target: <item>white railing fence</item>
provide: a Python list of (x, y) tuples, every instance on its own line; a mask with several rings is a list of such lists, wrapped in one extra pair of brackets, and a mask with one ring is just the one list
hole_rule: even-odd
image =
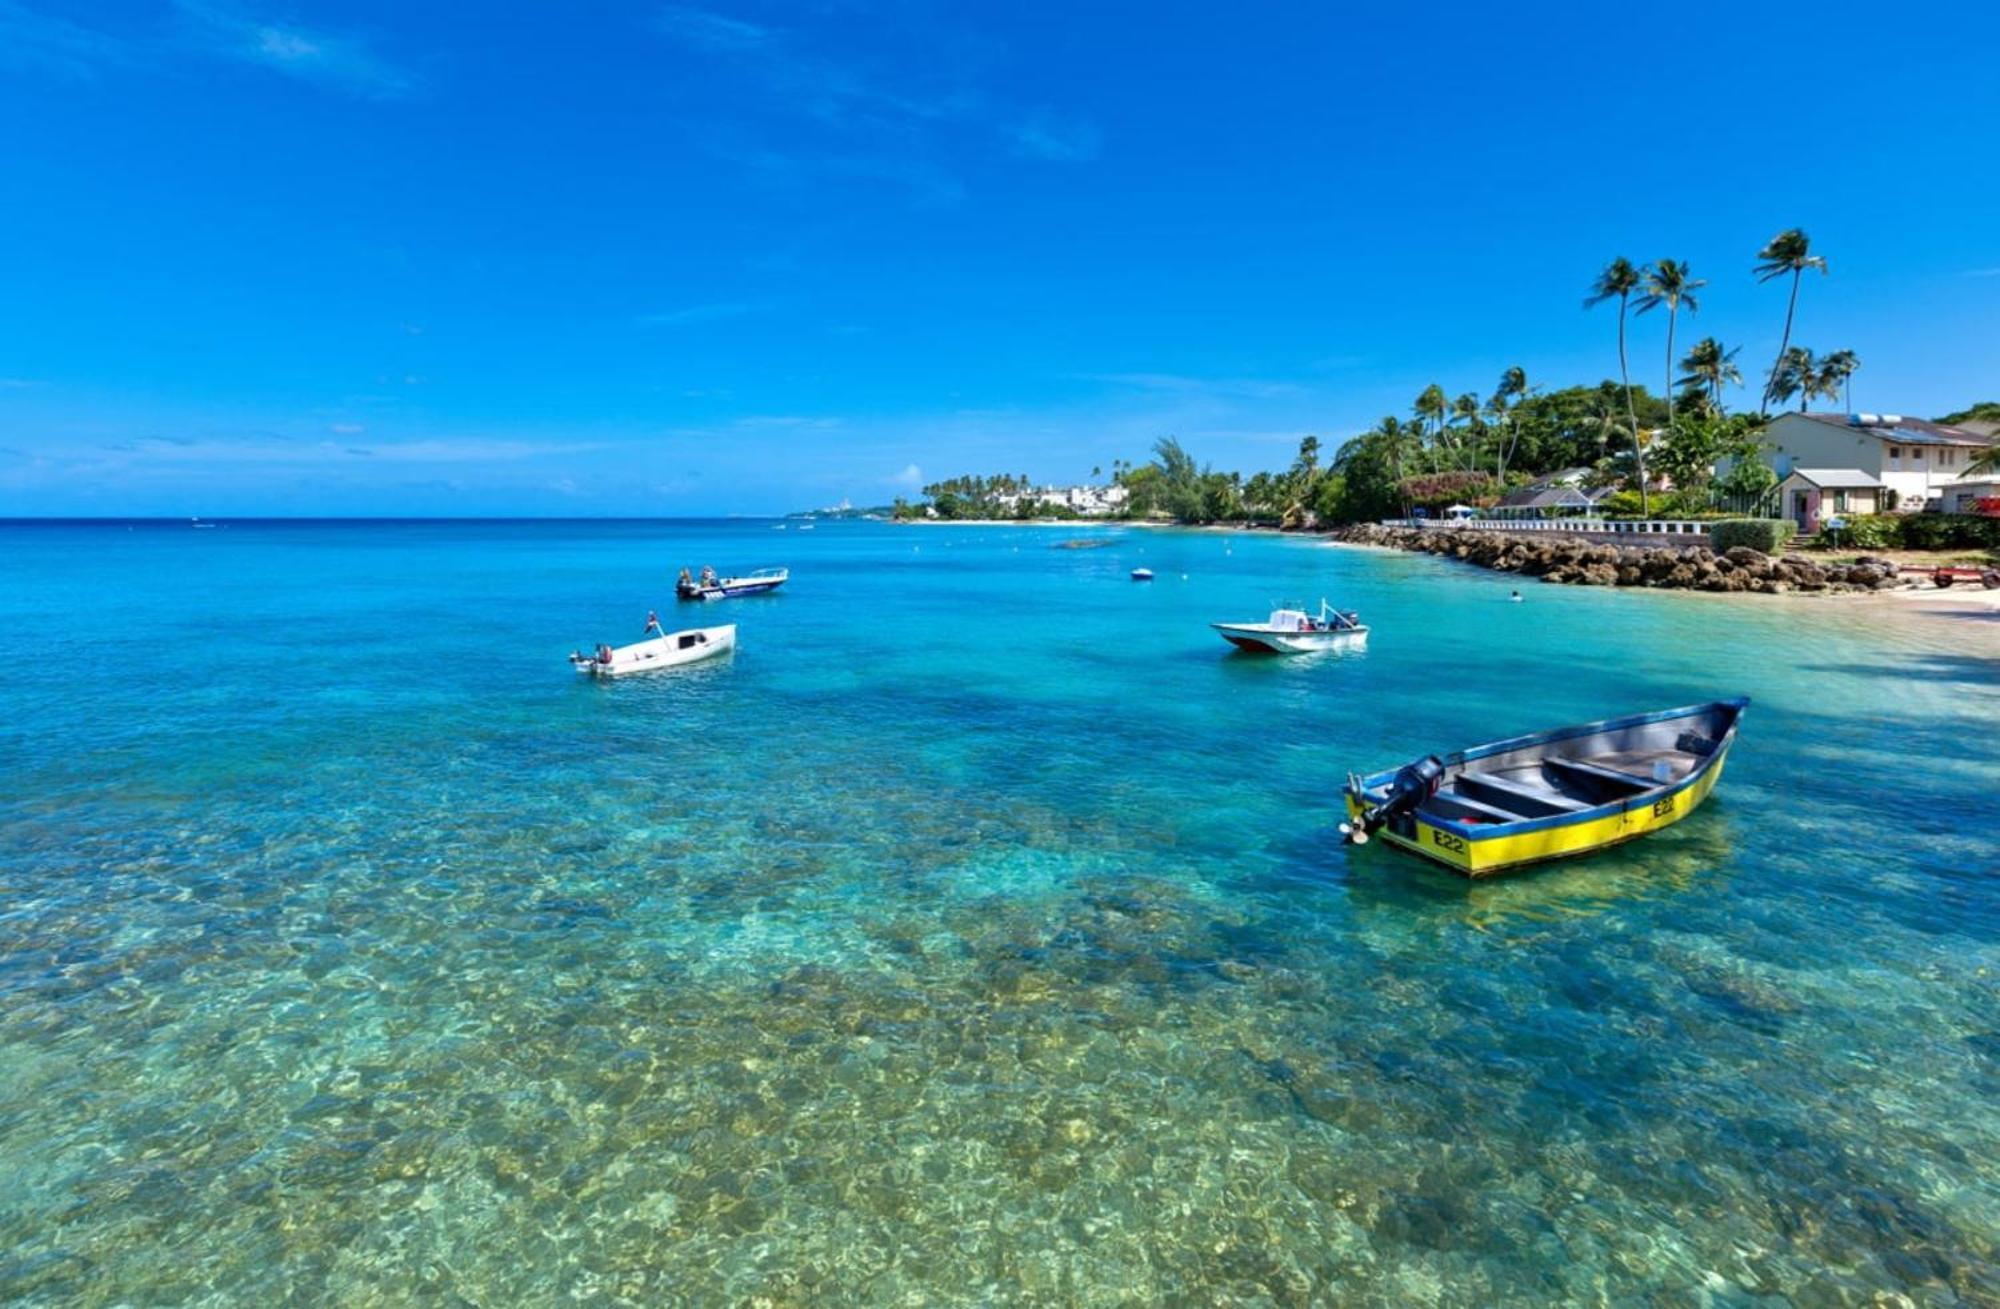
[(1699, 520), (1621, 520), (1586, 518), (1547, 519), (1381, 519), (1382, 526), (1436, 530), (1469, 529), (1510, 533), (1555, 533), (1607, 535), (1706, 537), (1713, 523)]

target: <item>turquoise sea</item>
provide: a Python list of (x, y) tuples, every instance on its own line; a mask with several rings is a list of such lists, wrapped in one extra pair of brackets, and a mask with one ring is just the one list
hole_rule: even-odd
[[(2000, 1289), (2000, 623), (1882, 601), (1777, 601), (1536, 586), (1427, 558), (1235, 533), (841, 524), (780, 532), (759, 521), (0, 525), (0, 1301), (33, 1305), (544, 1304), (1996, 1305)], [(1587, 861), (1479, 886), (1335, 834), (1343, 772), (1539, 727), (1743, 692), (1755, 701), (1716, 799), (1669, 833)], [(580, 682), (562, 661), (572, 647), (634, 639), (648, 610), (741, 627), (730, 659), (615, 685)], [(1205, 624), (1324, 594), (1374, 624), (1367, 652), (1300, 662), (1233, 654)], [(703, 607), (672, 604), (675, 569), (790, 564), (782, 594)]]

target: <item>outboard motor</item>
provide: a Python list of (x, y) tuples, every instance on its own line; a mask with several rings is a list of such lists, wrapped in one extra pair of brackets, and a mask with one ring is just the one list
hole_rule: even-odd
[(1435, 792), (1445, 772), (1445, 764), (1436, 756), (1428, 756), (1404, 767), (1396, 773), (1382, 802), (1365, 810), (1356, 823), (1342, 826), (1346, 835), (1354, 844), (1365, 844), (1370, 833), (1397, 816), (1412, 811)]

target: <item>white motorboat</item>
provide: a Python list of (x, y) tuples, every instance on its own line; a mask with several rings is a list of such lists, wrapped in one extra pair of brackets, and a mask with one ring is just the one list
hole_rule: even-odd
[[(611, 678), (675, 667), (724, 654), (735, 647), (736, 625), (731, 624), (661, 634), (620, 648), (600, 643), (591, 655), (573, 651), (568, 660), (578, 673), (601, 678)], [(649, 630), (660, 631), (657, 622), (649, 622)]]
[(1261, 653), (1295, 654), (1359, 646), (1365, 644), (1369, 630), (1352, 611), (1333, 610), (1323, 599), (1317, 616), (1310, 614), (1302, 607), (1282, 607), (1273, 611), (1265, 623), (1212, 623), (1225, 640), (1241, 649)]
[(1132, 581), (1150, 581), (1154, 579), (1154, 572), (1150, 568), (1140, 567), (1131, 570), (1130, 575)]
[(676, 586), (676, 595), (683, 600), (713, 600), (772, 591), (785, 583), (789, 576), (787, 568), (761, 568), (745, 576), (724, 578), (716, 576), (712, 569), (704, 567), (699, 578), (692, 577), (684, 568)]

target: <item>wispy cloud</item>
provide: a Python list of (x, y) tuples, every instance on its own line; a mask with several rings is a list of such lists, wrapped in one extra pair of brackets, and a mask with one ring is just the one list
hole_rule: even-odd
[(13, 0), (0, 0), (0, 66), (20, 70), (39, 69), (78, 79), (92, 78), (101, 67), (139, 62), (139, 49), (129, 40), (102, 29), (85, 26), (69, 19), (37, 11)]
[(1136, 373), (1082, 374), (1082, 379), (1124, 388), (1166, 393), (1259, 399), (1269, 399), (1303, 395), (1307, 389), (1294, 382), (1249, 378), (1213, 378), (1178, 374), (1140, 372)]
[[(997, 143), (1020, 158), (1068, 163), (1096, 158), (1102, 135), (1092, 122), (1044, 107), (1007, 106), (983, 91), (958, 61), (938, 51), (951, 43), (940, 40), (922, 61), (896, 53), (875, 63), (853, 55), (835, 57), (804, 28), (775, 26), (692, 5), (674, 4), (655, 12), (653, 28), (668, 40), (731, 69), (730, 86), (755, 90), (747, 103), (722, 108), (731, 117), (695, 128), (696, 145), (775, 184), (796, 184), (830, 178), (892, 183), (906, 188), (923, 204), (955, 203), (966, 189), (942, 162), (963, 153), (968, 135)], [(805, 121), (823, 134), (822, 148), (794, 151), (772, 148), (755, 124), (774, 115)], [(842, 45), (851, 49), (862, 32), (850, 13), (836, 33)], [(888, 40), (909, 43), (912, 33), (900, 25)]]
[(889, 485), (912, 490), (920, 489), (925, 482), (921, 468), (916, 463), (910, 463), (904, 469), (887, 479)]
[(475, 464), (510, 463), (589, 452), (604, 448), (597, 442), (553, 442), (475, 438), (427, 439), (359, 445), (322, 441), (298, 441), (271, 433), (248, 437), (152, 437), (100, 447), (100, 453), (123, 463), (244, 466), (251, 465), (325, 465), (360, 459), (383, 463), (420, 464)]
[(661, 10), (655, 22), (661, 31), (698, 47), (719, 52), (748, 50), (763, 45), (771, 34), (766, 27), (692, 6), (670, 5)]
[(362, 38), (268, 20), (232, 6), (204, 0), (175, 0), (198, 46), (212, 53), (260, 66), (295, 78), (372, 99), (394, 99), (411, 93), (417, 84), (409, 74), (370, 49)]
[(2000, 277), (2000, 267), (1989, 267), (1967, 270), (1961, 276), (1976, 278), (1983, 278)]
[(38, 388), (46, 384), (38, 379), (15, 377), (0, 377), (0, 390), (21, 390)]
[(712, 322), (743, 316), (754, 311), (754, 305), (733, 302), (692, 305), (678, 309), (642, 315), (638, 320), (639, 326), (652, 328), (685, 326)]
[(1094, 124), (1081, 119), (1063, 117), (1043, 108), (1004, 128), (1016, 153), (1023, 156), (1059, 162), (1082, 162), (1096, 159), (1101, 145), (1101, 134)]

